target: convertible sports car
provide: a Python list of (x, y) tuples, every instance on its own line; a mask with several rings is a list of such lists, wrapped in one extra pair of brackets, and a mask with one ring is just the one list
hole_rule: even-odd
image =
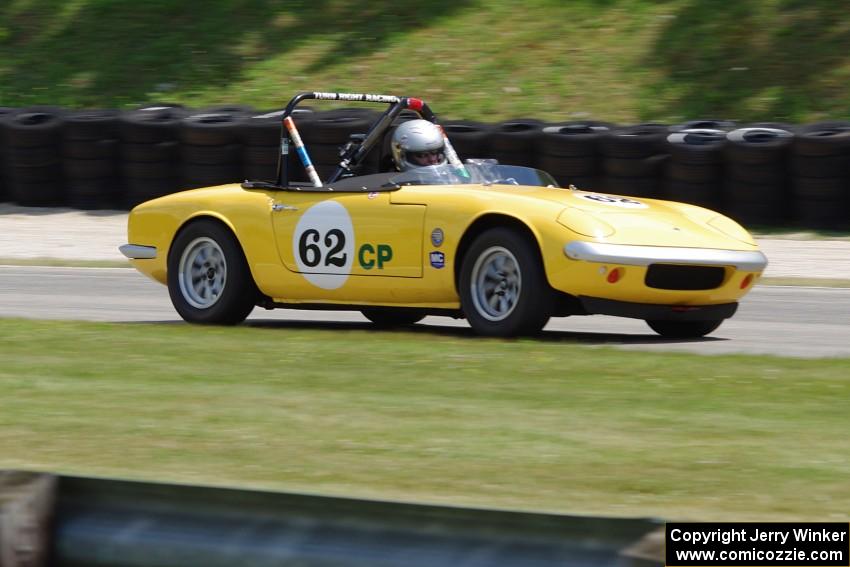
[[(768, 263), (747, 231), (722, 214), (692, 205), (561, 188), (543, 171), (480, 159), (461, 161), (445, 136), (447, 163), (410, 170), (359, 175), (359, 167), (370, 149), (381, 143), (405, 109), (437, 124), (433, 111), (420, 99), (383, 95), (314, 92), (297, 94), (282, 113), (281, 150), (276, 181), (255, 181), (184, 191), (149, 201), (134, 208), (128, 222), (129, 243), (120, 248), (138, 270), (167, 286), (175, 309), (187, 322), (237, 325), (255, 308), (355, 309), (380, 326), (410, 325), (431, 314), (465, 317), (475, 332), (496, 337), (537, 333), (552, 316), (603, 314), (644, 319), (653, 330), (665, 337), (700, 337), (713, 331), (737, 310), (737, 301), (749, 291)], [(339, 167), (327, 181), (319, 179), (293, 119), (294, 107), (305, 99), (380, 103), (389, 107), (364, 135), (355, 136), (342, 148)], [(312, 181), (290, 184), (286, 163), (292, 146)]]

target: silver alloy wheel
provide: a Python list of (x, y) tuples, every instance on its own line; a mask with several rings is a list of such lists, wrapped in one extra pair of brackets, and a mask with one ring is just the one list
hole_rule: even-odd
[(192, 241), (184, 250), (180, 258), (178, 275), (179, 287), (182, 297), (193, 307), (199, 309), (207, 309), (213, 306), (219, 299), (225, 287), (227, 279), (227, 266), (224, 254), (218, 243), (209, 237), (200, 237)]
[(520, 297), (522, 280), (519, 266), (514, 254), (502, 246), (495, 246), (487, 249), (478, 257), (472, 269), (471, 276), (471, 297), (476, 311), (484, 318), (490, 321), (502, 321), (512, 313)]

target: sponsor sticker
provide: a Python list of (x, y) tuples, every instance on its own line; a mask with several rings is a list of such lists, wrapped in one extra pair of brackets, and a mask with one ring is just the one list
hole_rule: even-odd
[(642, 202), (632, 199), (615, 195), (608, 195), (592, 193), (585, 193), (578, 195), (578, 197), (600, 203), (625, 208), (648, 208), (648, 205)]
[(431, 234), (431, 239), (432, 245), (436, 247), (440, 247), (444, 240), (444, 235), (443, 230), (439, 228), (435, 228)]
[(430, 261), (431, 266), (437, 269), (442, 269), (445, 265), (445, 253), (438, 251), (433, 251), (429, 253)]

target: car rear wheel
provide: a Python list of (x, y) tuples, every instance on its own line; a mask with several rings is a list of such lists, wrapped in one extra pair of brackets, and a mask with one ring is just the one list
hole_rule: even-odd
[(693, 321), (681, 321), (647, 320), (646, 322), (650, 328), (663, 337), (668, 338), (698, 338), (706, 335), (714, 331), (722, 324), (723, 320)]
[(367, 308), (360, 311), (371, 322), (380, 327), (399, 327), (412, 325), (423, 319), (425, 315), (421, 310), (405, 308), (388, 308), (384, 309), (378, 308)]
[(214, 221), (202, 220), (189, 225), (180, 233), (172, 245), (168, 260), (168, 288), (173, 305), (183, 319), (192, 323), (232, 325), (242, 322), (252, 310), (256, 303), (257, 292), (241, 248), (232, 233), (225, 227)]
[(535, 244), (516, 230), (505, 228), (493, 228), (484, 232), (474, 240), (463, 260), (459, 284), (462, 308), (469, 323), (475, 332), (482, 335), (503, 337), (534, 334), (541, 330), (551, 315), (552, 293), (545, 276), (541, 259)]

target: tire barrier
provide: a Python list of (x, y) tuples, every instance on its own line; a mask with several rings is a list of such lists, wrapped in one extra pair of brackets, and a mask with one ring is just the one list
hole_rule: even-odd
[(848, 212), (850, 208), (850, 122), (825, 122), (799, 127), (793, 142), (791, 159), (792, 173), (792, 193), (794, 205), (794, 221), (803, 226), (831, 229), (847, 228)]
[(758, 224), (776, 222), (785, 223), (790, 220), (792, 208), (790, 193), (788, 158), (794, 134), (788, 130), (760, 125), (737, 128), (727, 133), (727, 143), (725, 149), (726, 176), (723, 201), (727, 213), (740, 222)]
[(123, 203), (129, 208), (147, 200), (177, 191), (180, 187), (179, 167), (180, 157), (179, 126), (188, 112), (180, 106), (158, 105), (150, 105), (123, 114), (118, 122), (121, 141), (121, 154), (120, 167), (124, 184), (124, 192)]
[(666, 150), (670, 157), (666, 169), (665, 198), (689, 203), (713, 209), (723, 209), (721, 188), (724, 176), (724, 165), (723, 158), (727, 132), (721, 129), (701, 128), (687, 128), (682, 130), (668, 134), (666, 138)]
[(492, 126), (484, 123), (465, 120), (448, 120), (441, 124), (452, 145), (460, 158), (465, 159), (487, 158), (489, 153), (488, 143), (492, 132)]
[(501, 164), (514, 165), (532, 167), (537, 167), (537, 157), (535, 149), (537, 145), (537, 141), (545, 124), (541, 121), (530, 118), (519, 118), (501, 122), (495, 125), (490, 135), (488, 145), (489, 151), (486, 157), (496, 159)]
[(604, 136), (601, 141), (605, 179), (604, 184), (607, 191), (616, 194), (647, 197), (660, 197), (663, 193), (663, 172), (668, 156), (665, 145), (668, 127), (662, 124), (646, 123), (613, 129)]
[(182, 187), (186, 189), (217, 185), (242, 181), (242, 146), (239, 139), (242, 134), (241, 126), (244, 119), (254, 114), (254, 110), (247, 107), (237, 106), (203, 108), (196, 112), (191, 112), (181, 119), (179, 130), (181, 155), (181, 171)]
[[(320, 178), (326, 179), (335, 172), (340, 160), (340, 149), (350, 140), (352, 135), (365, 134), (380, 114), (372, 110), (357, 108), (343, 108), (317, 113), (309, 119), (308, 123), (302, 126), (297, 124), (312, 161)], [(382, 145), (376, 144), (364, 162), (360, 172), (365, 174), (378, 172), (382, 159)], [(299, 163), (294, 171), (304, 170)]]
[[(465, 120), (448, 120), (440, 122), (461, 158), (495, 158), (501, 163), (537, 167), (549, 172), (563, 186), (633, 196), (669, 198), (715, 209), (748, 224), (794, 224), (799, 227), (850, 230), (850, 121), (823, 122), (799, 126), (774, 121), (741, 125), (728, 120), (702, 119), (667, 125), (653, 123), (622, 126), (591, 120), (547, 123), (527, 117), (491, 124)], [(282, 111), (259, 112), (246, 105), (221, 105), (192, 110), (173, 103), (156, 103), (125, 111), (102, 109), (70, 111), (48, 105), (23, 108), (0, 107), (0, 201), (33, 206), (69, 205), (80, 209), (130, 208), (146, 200), (185, 189), (248, 180), (276, 180)], [(321, 178), (337, 170), (341, 149), (353, 134), (366, 134), (379, 113), (369, 108), (344, 108), (317, 112), (308, 107), (295, 109), (295, 120)], [(359, 174), (392, 170), (388, 134), (382, 144), (376, 145)], [(287, 171), (291, 181), (308, 181), (295, 152), (288, 153)], [(408, 111), (399, 116), (398, 123), (416, 116)]]
[(564, 187), (573, 185), (580, 189), (601, 191), (604, 187), (602, 160), (601, 141), (615, 126), (608, 123), (592, 121), (576, 121), (544, 126), (538, 140), (537, 154), (538, 158), (538, 167), (548, 172)]
[(0, 202), (3, 202), (12, 200), (11, 195), (7, 188), (7, 163), (8, 145), (5, 127), (6, 121), (19, 111), (19, 109), (8, 107), (0, 107)]
[(65, 122), (65, 111), (55, 107), (29, 107), (10, 115), (5, 121), (3, 130), (6, 148), (6, 171), (7, 191), (11, 200), (25, 206), (52, 206), (62, 204), (64, 200), (64, 179), (62, 165), (62, 133)]
[(120, 140), (118, 130), (119, 111), (106, 109), (77, 111), (69, 114), (66, 119), (62, 145), (63, 167), (66, 181), (65, 192), (65, 202), (69, 205), (82, 209), (114, 208), (121, 205), (122, 191), (119, 167), (119, 150)]

